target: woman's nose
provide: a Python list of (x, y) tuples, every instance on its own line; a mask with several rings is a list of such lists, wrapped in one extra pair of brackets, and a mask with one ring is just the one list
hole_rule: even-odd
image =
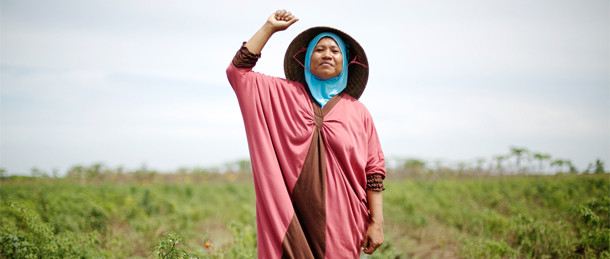
[(331, 58), (331, 56), (330, 51), (324, 51), (322, 55), (322, 58)]

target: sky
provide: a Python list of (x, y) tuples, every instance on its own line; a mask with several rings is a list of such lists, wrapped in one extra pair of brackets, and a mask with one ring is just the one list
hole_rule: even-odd
[(300, 32), (314, 26), (331, 26), (347, 32), (364, 47), (369, 61), (370, 73), (366, 90), (360, 99), (372, 114), (387, 159), (410, 158), (451, 163), (508, 154), (512, 146), (552, 155), (552, 159), (570, 159), (580, 171), (597, 159), (610, 163), (610, 6), (607, 0), (425, 1), (266, 1), (260, 4), (249, 1), (158, 1), (2, 0), (0, 4), (1, 18), (0, 57), (1, 61), (0, 166), (10, 174), (29, 174), (32, 168), (63, 173), (73, 166), (102, 163), (109, 167), (148, 168), (168, 172), (183, 167), (211, 167), (249, 157), (243, 122), (236, 98), (226, 78), (225, 70), (243, 41), (247, 41), (276, 9), (286, 9), (301, 19), (286, 31), (276, 33), (263, 49), (262, 56), (254, 70), (272, 76), (283, 77), (283, 56), (290, 41)]

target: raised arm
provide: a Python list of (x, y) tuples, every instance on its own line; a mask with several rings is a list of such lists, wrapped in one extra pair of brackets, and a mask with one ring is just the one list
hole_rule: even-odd
[(269, 39), (275, 32), (282, 31), (286, 29), (294, 23), (298, 21), (298, 18), (294, 17), (291, 13), (284, 10), (278, 10), (271, 15), (266, 22), (250, 39), (245, 45), (245, 46), (251, 53), (256, 54), (260, 54), (263, 48)]

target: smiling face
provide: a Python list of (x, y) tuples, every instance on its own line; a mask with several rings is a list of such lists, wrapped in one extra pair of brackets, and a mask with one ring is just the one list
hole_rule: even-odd
[(343, 56), (338, 45), (333, 39), (328, 37), (324, 37), (317, 43), (312, 53), (310, 65), (310, 70), (312, 74), (323, 80), (330, 79), (337, 76), (341, 73), (343, 61)]

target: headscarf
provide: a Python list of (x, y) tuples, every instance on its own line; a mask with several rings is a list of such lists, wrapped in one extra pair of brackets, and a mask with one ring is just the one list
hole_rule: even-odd
[[(308, 46), (305, 57), (305, 79), (313, 97), (320, 105), (322, 107), (334, 96), (338, 94), (346, 88), (348, 79), (348, 58), (345, 44), (340, 37), (333, 33), (328, 32), (324, 32), (319, 34), (311, 40)], [(330, 37), (337, 43), (343, 56), (343, 60), (341, 73), (337, 76), (326, 80), (321, 79), (311, 73), (310, 70), (311, 57), (317, 43), (324, 37)]]

